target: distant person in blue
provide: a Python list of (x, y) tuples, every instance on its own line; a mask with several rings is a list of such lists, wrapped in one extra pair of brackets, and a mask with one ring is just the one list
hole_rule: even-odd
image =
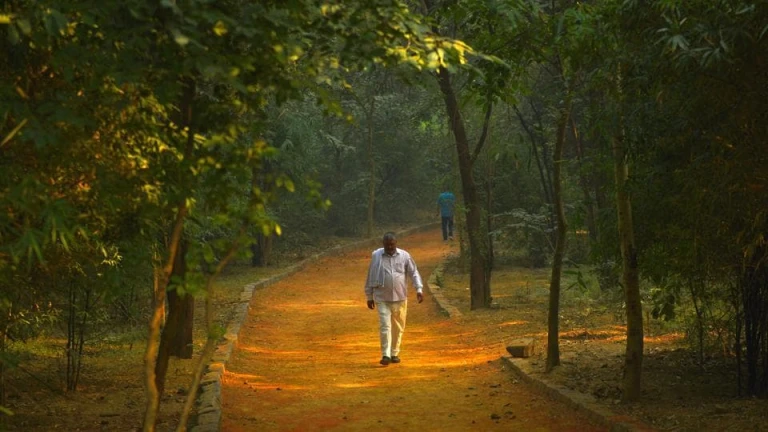
[(445, 191), (440, 194), (437, 201), (442, 223), (442, 235), (444, 241), (453, 240), (454, 213), (455, 195), (449, 191)]

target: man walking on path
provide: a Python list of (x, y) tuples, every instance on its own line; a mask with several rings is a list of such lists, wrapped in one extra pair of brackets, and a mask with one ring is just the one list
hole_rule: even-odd
[(442, 224), (442, 231), (443, 241), (447, 241), (448, 239), (453, 240), (454, 213), (455, 195), (449, 191), (445, 191), (439, 195), (437, 202), (438, 203)]
[(402, 337), (405, 328), (407, 311), (407, 286), (406, 275), (410, 276), (413, 285), (416, 289), (418, 304), (423, 301), (423, 286), (421, 277), (414, 261), (408, 252), (396, 247), (397, 240), (394, 232), (387, 232), (383, 237), (383, 247), (373, 251), (365, 287), (368, 308), (373, 310), (378, 303), (380, 335), (382, 358), (379, 363), (386, 366), (392, 363), (400, 363), (399, 353)]

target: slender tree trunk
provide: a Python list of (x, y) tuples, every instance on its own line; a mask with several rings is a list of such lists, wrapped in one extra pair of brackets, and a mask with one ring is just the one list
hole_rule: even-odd
[(376, 177), (374, 153), (374, 122), (375, 96), (371, 96), (370, 109), (367, 114), (368, 126), (368, 152), (369, 174), (370, 176), (368, 194), (367, 225), (366, 237), (369, 238), (373, 237), (375, 201), (375, 181)]
[(256, 234), (256, 240), (250, 245), (251, 251), (251, 265), (254, 267), (265, 267), (265, 256), (263, 248), (263, 234), (259, 233), (260, 234)]
[[(465, 220), (470, 250), (470, 293), (471, 297), (470, 308), (474, 309), (490, 307), (490, 276), (487, 272), (488, 248), (488, 233), (484, 231), (482, 219), (482, 207), (473, 174), (473, 159), (463, 120), (456, 95), (452, 85), (450, 73), (444, 68), (440, 68), (436, 76), (444, 101), (449, 120), (449, 126), (454, 135), (457, 152), (459, 169), (462, 185), (462, 189), (466, 210)], [(433, 7), (433, 0), (422, 0), (421, 3), (424, 14), (428, 16)], [(486, 114), (486, 126), (490, 117), (491, 106), (490, 102)], [(474, 150), (480, 151), (484, 136)], [(439, 34), (438, 28), (433, 26), (433, 33)]]
[(589, 239), (593, 244), (598, 242), (599, 236), (595, 208), (595, 204), (590, 192), (590, 180), (584, 169), (583, 162), (585, 150), (584, 141), (578, 130), (575, 119), (571, 118), (571, 123), (579, 168), (579, 176), (580, 184), (584, 198), (584, 203), (586, 211), (586, 220)]
[[(544, 138), (541, 138), (537, 140), (540, 146), (542, 163), (545, 181), (548, 185), (550, 193), (552, 197), (552, 202), (554, 205), (554, 195), (553, 176), (554, 166), (550, 164), (554, 159), (549, 157), (549, 149)], [(534, 117), (535, 122), (538, 123), (539, 129), (543, 131), (544, 129), (542, 122), (542, 115), (537, 108), (532, 98), (529, 98), (529, 104)], [(552, 209), (553, 215), (553, 219), (556, 219), (556, 216), (554, 208)]]
[[(643, 353), (643, 321), (639, 282), (639, 275), (630, 197), (626, 188), (629, 176), (627, 153), (624, 143), (624, 137), (623, 124), (620, 124), (618, 132), (613, 141), (614, 170), (616, 187), (616, 200), (618, 220), (618, 229), (622, 261), (622, 278), (625, 294), (627, 325), (627, 337), (624, 368), (622, 401), (629, 402), (637, 400), (641, 394), (641, 384)], [(620, 113), (620, 123), (622, 119)]]
[[(486, 196), (486, 206), (487, 210), (486, 215), (486, 231), (490, 234), (493, 230), (493, 216), (491, 212), (493, 201), (493, 185), (491, 179), (493, 172), (493, 168), (490, 166), (487, 173), (488, 177), (485, 182)], [(489, 235), (488, 244), (488, 251), (487, 280), (490, 280), (492, 271), (494, 267), (494, 246), (493, 237)]]
[(221, 273), (226, 266), (235, 255), (240, 243), (240, 238), (245, 232), (245, 228), (243, 228), (225, 256), (219, 263), (214, 271), (208, 278), (206, 285), (205, 312), (205, 319), (208, 336), (205, 347), (195, 365), (194, 370), (193, 377), (176, 431), (181, 432), (186, 431), (186, 425), (193, 405), (197, 395), (198, 390), (206, 363), (213, 353), (215, 349), (218, 338), (215, 331), (214, 324), (214, 318), (215, 314), (213, 302), (214, 294), (214, 281)]
[[(147, 345), (144, 358), (146, 401), (146, 409), (143, 421), (143, 432), (154, 432), (159, 407), (161, 395), (157, 386), (155, 369), (159, 350), (159, 342), (164, 313), (167, 290), (177, 255), (179, 251), (183, 232), (184, 222), (188, 213), (187, 200), (185, 196), (179, 201), (168, 246), (168, 255), (160, 268), (157, 263), (154, 278), (154, 309), (149, 322)], [(193, 106), (196, 89), (196, 83), (193, 78), (185, 77), (181, 105), (182, 117), (182, 124), (187, 127), (187, 136), (184, 154), (184, 162), (191, 158), (194, 147)]]
[[(168, 308), (168, 313), (165, 325), (162, 330), (155, 369), (155, 380), (159, 395), (164, 393), (164, 384), (171, 355), (183, 358), (192, 358), (192, 332), (194, 305), (194, 299), (190, 294), (181, 295), (174, 289), (166, 292)], [(186, 275), (186, 242), (182, 239), (173, 267), (171, 277), (183, 280)]]
[(740, 398), (743, 394), (743, 382), (742, 359), (742, 329), (743, 317), (741, 305), (741, 292), (742, 294), (741, 285), (739, 282), (731, 284), (731, 301), (734, 309), (735, 323), (735, 329), (734, 333), (735, 339), (734, 343), (735, 359), (735, 365), (737, 381), (737, 394)]
[(91, 304), (92, 306), (91, 297), (92, 291), (88, 288), (85, 293), (83, 316), (79, 328), (78, 352), (76, 357), (76, 361), (72, 386), (71, 390), (76, 391), (79, 380), (82, 365), (84, 342), (84, 336), (86, 328), (88, 315), (89, 315)]
[[(176, 357), (186, 359), (192, 358), (193, 352), (193, 339), (194, 309), (195, 301), (194, 296), (187, 294), (180, 296), (175, 290), (168, 292), (169, 300), (169, 306), (171, 303), (170, 299), (172, 295), (175, 296), (176, 308), (171, 308), (168, 321), (171, 321), (170, 315), (175, 314), (174, 319), (176, 328), (174, 337), (169, 337), (169, 354)], [(186, 275), (186, 257), (187, 245), (184, 241), (180, 251), (177, 255), (177, 263), (180, 267), (177, 272), (175, 264), (173, 272), (183, 279)]]
[(146, 404), (146, 408), (143, 426), (143, 432), (151, 432), (155, 431), (155, 424), (157, 415), (159, 408), (160, 395), (156, 384), (155, 373), (155, 366), (159, 345), (159, 341), (160, 329), (162, 324), (163, 306), (166, 298), (165, 285), (165, 279), (162, 274), (162, 269), (156, 268), (154, 278), (154, 300), (155, 306), (149, 324), (149, 334), (144, 358), (145, 376), (145, 384), (147, 396)]
[(557, 128), (557, 134), (553, 156), (553, 193), (557, 226), (556, 239), (550, 283), (548, 326), (548, 339), (546, 371), (550, 371), (555, 367), (560, 365), (559, 338), (559, 313), (561, 285), (562, 264), (565, 250), (567, 227), (564, 208), (562, 189), (562, 176), (563, 154), (566, 138), (566, 133), (571, 107), (571, 91), (570, 86), (566, 90), (566, 99), (560, 113)]
[[(0, 334), (0, 407), (5, 406), (6, 402), (5, 377), (6, 367), (5, 369), (6, 353), (6, 345), (8, 326), (6, 323), (0, 331), (2, 331), (2, 334)], [(0, 421), (0, 425), (2, 424)]]
[(75, 322), (75, 307), (76, 295), (73, 282), (69, 281), (68, 304), (67, 331), (67, 339), (66, 352), (67, 356), (66, 377), (66, 385), (67, 391), (71, 391), (72, 375), (74, 359), (74, 353), (75, 349), (74, 344), (75, 338), (74, 334)]
[(528, 124), (519, 109), (515, 105), (514, 109), (521, 125), (528, 135), (531, 142), (531, 147), (536, 163), (539, 174), (545, 203), (549, 205), (553, 204), (551, 186), (547, 180), (545, 170), (542, 164), (537, 144), (537, 138), (533, 131)]
[(467, 210), (466, 217), (466, 226), (469, 238), (470, 254), (470, 278), (471, 310), (490, 307), (489, 282), (486, 271), (488, 250), (487, 243), (487, 236), (483, 229), (481, 214), (482, 210), (472, 169), (472, 162), (468, 139), (456, 96), (452, 86), (450, 73), (442, 67), (438, 73), (437, 78), (444, 100), (449, 118), (451, 129), (454, 135), (458, 157), (459, 168), (462, 184), (462, 192)]

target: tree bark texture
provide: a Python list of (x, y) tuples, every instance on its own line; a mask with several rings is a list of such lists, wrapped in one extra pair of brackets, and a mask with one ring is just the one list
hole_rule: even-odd
[(488, 237), (483, 227), (482, 220), (482, 210), (479, 196), (473, 174), (471, 153), (463, 119), (460, 112), (458, 102), (451, 81), (450, 73), (441, 67), (437, 76), (439, 86), (445, 102), (451, 129), (454, 135), (458, 157), (459, 168), (462, 185), (462, 189), (466, 210), (466, 226), (469, 239), (470, 253), (470, 274), (471, 310), (490, 307), (491, 298), (490, 293), (490, 281), (487, 273), (488, 247)]
[(550, 283), (548, 326), (548, 339), (546, 371), (550, 371), (555, 367), (560, 365), (559, 338), (559, 312), (561, 289), (562, 264), (565, 250), (567, 227), (562, 192), (562, 177), (563, 151), (565, 146), (567, 126), (570, 114), (572, 96), (569, 88), (558, 120), (556, 141), (553, 156), (553, 195), (557, 228)]
[(616, 190), (616, 199), (618, 222), (618, 230), (622, 260), (622, 278), (625, 296), (627, 327), (627, 337), (624, 368), (622, 401), (627, 402), (635, 401), (640, 398), (644, 340), (642, 306), (640, 294), (637, 254), (634, 234), (630, 196), (626, 189), (629, 176), (626, 151), (623, 141), (623, 132), (620, 127), (620, 132), (613, 140), (613, 149)]

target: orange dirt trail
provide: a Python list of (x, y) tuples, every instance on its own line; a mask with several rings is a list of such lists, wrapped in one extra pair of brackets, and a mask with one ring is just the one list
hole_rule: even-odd
[[(499, 344), (484, 341), (485, 328), (469, 319), (451, 320), (442, 315), (426, 289), (423, 304), (416, 303), (414, 290), (409, 293), (408, 320), (400, 356), (403, 362), (384, 367), (377, 364), (380, 357), (377, 312), (366, 309), (363, 287), (371, 250), (360, 250), (324, 259), (301, 272), (254, 294), (250, 312), (228, 366), (223, 385), (223, 431), (389, 430), (394, 431), (588, 431), (606, 430), (588, 423), (584, 417), (566, 406), (548, 399), (522, 383), (518, 384), (510, 372), (503, 370)], [(438, 230), (399, 238), (398, 246), (412, 253), (425, 283), (438, 262), (456, 245), (443, 243)]]

